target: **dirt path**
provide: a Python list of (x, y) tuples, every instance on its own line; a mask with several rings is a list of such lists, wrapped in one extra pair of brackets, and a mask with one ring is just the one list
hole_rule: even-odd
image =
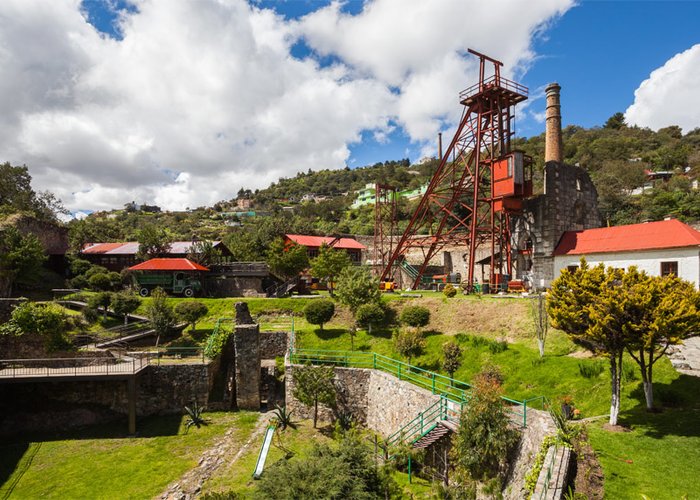
[(158, 498), (165, 500), (189, 500), (197, 497), (204, 483), (213, 476), (215, 472), (225, 465), (229, 466), (238, 460), (250, 447), (259, 442), (259, 437), (266, 429), (272, 416), (272, 412), (261, 413), (254, 430), (246, 442), (241, 446), (235, 437), (238, 427), (232, 427), (209, 449), (202, 454), (197, 466), (184, 474), (179, 480), (170, 484), (167, 488)]

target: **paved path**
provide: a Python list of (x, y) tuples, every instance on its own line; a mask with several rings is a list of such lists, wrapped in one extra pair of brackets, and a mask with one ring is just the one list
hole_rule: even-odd
[(55, 358), (51, 359), (28, 359), (0, 360), (0, 382), (7, 381), (39, 381), (43, 379), (51, 379), (107, 377), (122, 377), (126, 375), (134, 375), (149, 365), (149, 358), (122, 358), (120, 362), (115, 362), (113, 357), (109, 363), (100, 362), (99, 358), (74, 358), (68, 359)]
[(672, 364), (679, 373), (700, 377), (700, 337), (695, 337), (690, 339), (685, 340), (683, 345), (673, 346), (667, 351)]

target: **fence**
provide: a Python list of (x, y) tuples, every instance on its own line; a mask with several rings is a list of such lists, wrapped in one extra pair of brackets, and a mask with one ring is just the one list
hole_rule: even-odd
[[(356, 368), (365, 368), (379, 370), (395, 376), (400, 380), (406, 381), (437, 394), (458, 405), (469, 402), (471, 385), (467, 383), (396, 360), (373, 352), (294, 349), (290, 349), (290, 362), (298, 364), (322, 364)], [(525, 427), (527, 422), (527, 401), (520, 401), (506, 397), (501, 398), (509, 406), (511, 411), (517, 418), (522, 419), (522, 426)]]
[(53, 377), (78, 376), (113, 375), (128, 375), (137, 373), (149, 364), (149, 358), (130, 358), (126, 359), (106, 357), (99, 358), (59, 358), (37, 359), (12, 359), (0, 360), (0, 378)]

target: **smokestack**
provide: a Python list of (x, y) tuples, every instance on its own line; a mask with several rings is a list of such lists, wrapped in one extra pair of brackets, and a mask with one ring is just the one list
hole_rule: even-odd
[(438, 148), (439, 160), (442, 161), (442, 134), (440, 131), (438, 134)]
[(562, 144), (561, 121), (560, 98), (560, 85), (555, 82), (548, 85), (545, 90), (546, 96), (546, 121), (545, 154), (545, 162), (553, 161), (562, 162)]

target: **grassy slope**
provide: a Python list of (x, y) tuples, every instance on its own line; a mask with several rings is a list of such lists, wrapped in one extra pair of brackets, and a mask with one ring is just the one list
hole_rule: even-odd
[(193, 428), (186, 434), (181, 416), (147, 418), (139, 422), (139, 438), (129, 438), (123, 435), (123, 424), (94, 426), (53, 437), (33, 438), (28, 442), (3, 444), (0, 448), (0, 470), (5, 481), (0, 490), (4, 497), (10, 492), (12, 498), (148, 498), (159, 494), (171, 482), (178, 479), (183, 473), (197, 465), (200, 455), (232, 426), (240, 428), (240, 438), (245, 439), (255, 425), (257, 414), (242, 413), (207, 413), (210, 424), (199, 429)]

